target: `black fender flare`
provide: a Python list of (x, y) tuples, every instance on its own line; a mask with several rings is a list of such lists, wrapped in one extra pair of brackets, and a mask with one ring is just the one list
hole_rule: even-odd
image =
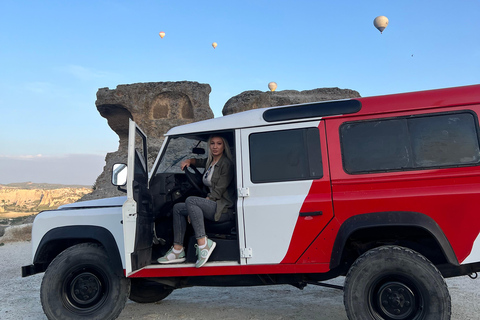
[(390, 227), (413, 227), (423, 229), (432, 235), (442, 250), (446, 258), (449, 263), (458, 266), (458, 260), (449, 241), (438, 224), (430, 217), (424, 214), (416, 212), (394, 211), (390, 212), (384, 212), (368, 213), (354, 216), (347, 219), (341, 226), (338, 232), (333, 246), (330, 264), (330, 270), (340, 265), (343, 252), (345, 245), (350, 236), (356, 231), (367, 228)]
[(114, 269), (120, 274), (124, 275), (123, 267), (120, 253), (115, 238), (109, 230), (103, 227), (91, 225), (79, 225), (75, 226), (70, 226), (58, 227), (50, 230), (44, 235), (37, 248), (33, 261), (35, 265), (45, 265), (44, 270), (51, 261), (45, 261), (45, 257), (52, 256), (48, 254), (52, 251), (52, 247), (61, 248), (61, 252), (72, 245), (85, 242), (95, 242), (100, 244), (104, 247), (107, 254), (111, 260), (114, 266), (119, 266)]

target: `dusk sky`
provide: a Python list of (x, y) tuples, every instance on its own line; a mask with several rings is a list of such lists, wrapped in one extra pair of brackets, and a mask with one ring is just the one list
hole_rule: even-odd
[[(306, 90), (328, 87), (357, 90), (362, 96), (379, 95), (475, 84), (480, 83), (480, 0), (444, 1), (353, 1), (158, 1), (58, 1), (0, 0), (0, 109), (3, 123), (0, 129), (0, 184), (29, 181), (36, 182), (92, 185), (103, 169), (105, 153), (118, 150), (118, 138), (97, 111), (95, 105), (96, 93), (99, 88), (142, 82), (195, 81), (211, 85), (210, 105), (216, 117), (222, 116), (222, 108), (228, 99), (247, 90), (268, 91), (267, 84), (274, 80), (278, 85), (277, 90)], [(389, 24), (382, 35), (373, 25), (374, 18), (380, 15), (388, 16)], [(157, 33), (161, 31), (167, 33), (162, 40)], [(212, 42), (218, 42), (217, 49), (211, 47)]]

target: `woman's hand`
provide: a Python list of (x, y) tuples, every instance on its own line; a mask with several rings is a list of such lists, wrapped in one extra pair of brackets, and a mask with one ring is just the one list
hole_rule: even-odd
[(192, 159), (187, 159), (183, 161), (182, 161), (180, 165), (181, 166), (181, 170), (184, 170), (185, 167), (189, 167), (191, 165), (192, 161)]

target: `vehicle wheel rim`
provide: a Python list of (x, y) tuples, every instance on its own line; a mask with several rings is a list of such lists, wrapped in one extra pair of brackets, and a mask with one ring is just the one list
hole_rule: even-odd
[(102, 304), (105, 299), (108, 288), (107, 282), (106, 282), (104, 277), (99, 273), (92, 270), (87, 270), (83, 269), (73, 273), (65, 283), (64, 292), (64, 302), (68, 308), (77, 313), (88, 313), (98, 308)]
[(380, 319), (391, 320), (409, 320), (421, 318), (423, 311), (423, 300), (421, 294), (415, 287), (407, 282), (391, 279), (389, 280), (381, 281), (374, 287), (370, 301), (373, 313), (380, 317)]
[(406, 286), (404, 284), (397, 282), (387, 282), (380, 287), (377, 298), (378, 298), (377, 304), (382, 312), (389, 317), (393, 319), (405, 319), (409, 317), (416, 308), (415, 297), (414, 293)]

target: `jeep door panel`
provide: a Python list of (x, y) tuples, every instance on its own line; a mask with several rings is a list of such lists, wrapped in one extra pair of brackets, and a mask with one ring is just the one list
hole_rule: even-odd
[(126, 274), (129, 275), (131, 272), (150, 264), (152, 253), (152, 214), (149, 210), (150, 206), (150, 201), (148, 190), (147, 148), (146, 141), (147, 137), (135, 123), (130, 118), (129, 123), (129, 134), (127, 188), (127, 199), (122, 208), (125, 245)]
[[(313, 128), (316, 132), (318, 142), (318, 131), (319, 121), (272, 126), (241, 130), (241, 143), (243, 163), (242, 170), (243, 187), (249, 191), (249, 195), (239, 199), (242, 203), (243, 210), (244, 236), (245, 249), (251, 250), (251, 257), (247, 258), (246, 264), (265, 264), (294, 263), (329, 221), (333, 215), (328, 175), (328, 170), (323, 170), (328, 162), (321, 163), (321, 153), (315, 154), (316, 161), (310, 159), (302, 153), (311, 149), (307, 146), (295, 146), (295, 143), (302, 144), (314, 137), (315, 133), (308, 128)], [(276, 139), (292, 139), (292, 146), (283, 145), (286, 141), (280, 141)], [(296, 140), (296, 137), (303, 137), (313, 135), (304, 141)]]

